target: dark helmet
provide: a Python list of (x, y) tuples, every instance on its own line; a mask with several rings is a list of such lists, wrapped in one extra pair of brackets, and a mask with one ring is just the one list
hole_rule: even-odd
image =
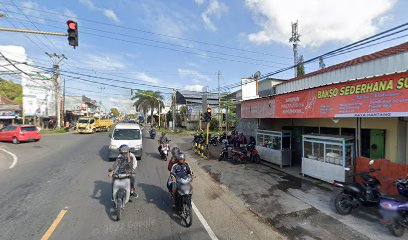
[(171, 152), (173, 156), (177, 154), (180, 154), (181, 152), (179, 148), (177, 147), (173, 147), (171, 151)]
[(180, 153), (179, 155), (178, 153), (177, 159), (178, 161), (185, 160), (185, 154), (181, 152)]
[(129, 151), (129, 146), (124, 144), (125, 145), (121, 145), (119, 148), (119, 152), (122, 154), (128, 153)]

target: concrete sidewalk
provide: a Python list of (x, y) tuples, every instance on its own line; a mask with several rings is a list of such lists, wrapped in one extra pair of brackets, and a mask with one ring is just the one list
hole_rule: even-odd
[[(365, 208), (354, 210), (350, 216), (342, 216), (335, 213), (332, 201), (333, 192), (326, 187), (322, 187), (309, 180), (290, 175), (263, 164), (258, 165), (254, 164), (233, 165), (229, 162), (199, 159), (197, 164), (203, 169), (215, 180), (235, 193), (245, 204), (250, 210), (267, 221), (290, 239), (386, 239), (397, 239), (390, 235), (388, 229), (381, 224), (376, 210)], [(190, 155), (194, 156), (191, 143), (192, 138), (184, 137), (177, 137), (174, 142)]]

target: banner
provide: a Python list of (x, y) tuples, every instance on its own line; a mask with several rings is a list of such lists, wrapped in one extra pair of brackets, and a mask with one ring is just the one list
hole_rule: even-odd
[(393, 117), (408, 116), (408, 73), (395, 74), (360, 80), (307, 90), (286, 94), (276, 96), (276, 118), (325, 118), (358, 117)]

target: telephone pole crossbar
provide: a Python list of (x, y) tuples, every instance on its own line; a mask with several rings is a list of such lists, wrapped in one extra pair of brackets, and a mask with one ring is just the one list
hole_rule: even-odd
[(62, 36), (68, 36), (68, 34), (64, 33), (53, 32), (39, 31), (35, 30), (21, 29), (10, 28), (0, 27), (0, 31), (17, 32), (24, 33), (28, 33), (44, 35)]

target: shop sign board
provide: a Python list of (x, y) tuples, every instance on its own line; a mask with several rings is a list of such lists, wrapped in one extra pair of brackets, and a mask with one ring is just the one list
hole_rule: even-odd
[(322, 87), (286, 94), (275, 96), (276, 104), (276, 118), (330, 118), (353, 117), (395, 117), (408, 116), (408, 72), (382, 76)]

